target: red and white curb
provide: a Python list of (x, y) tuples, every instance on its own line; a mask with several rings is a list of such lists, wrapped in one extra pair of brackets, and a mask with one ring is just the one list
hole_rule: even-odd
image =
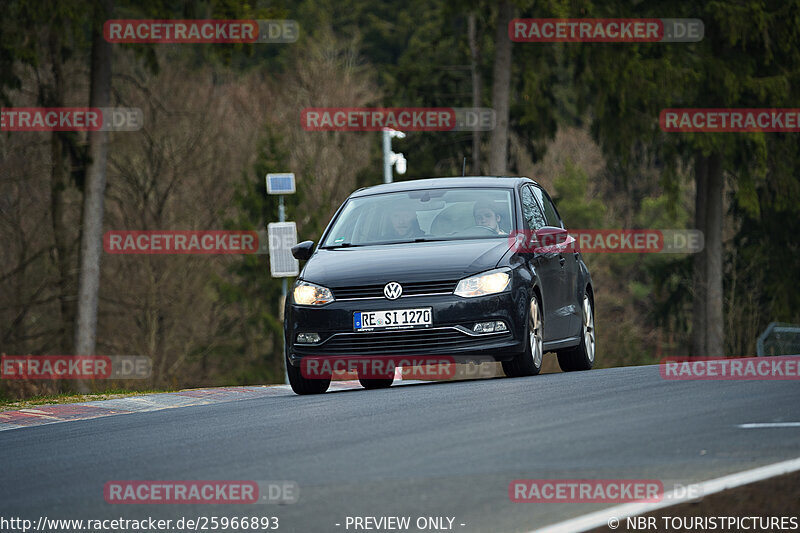
[(282, 387), (226, 387), (218, 388), (184, 390), (178, 392), (149, 394), (141, 396), (68, 404), (48, 405), (11, 411), (0, 412), (0, 431), (77, 420), (84, 420), (102, 417), (140, 412), (149, 412), (172, 408), (218, 403), (278, 395), (284, 392)]
[[(69, 404), (47, 405), (17, 410), (0, 412), (0, 431), (9, 430), (55, 423), (89, 419), (126, 414), (157, 411), (167, 409), (229, 402), (275, 396), (294, 396), (289, 385), (276, 386), (246, 386), (192, 389), (169, 393), (159, 393), (105, 400), (101, 400)], [(332, 381), (329, 391), (361, 389), (361, 384), (357, 381)], [(397, 376), (396, 385), (422, 383), (422, 381), (402, 380)]]

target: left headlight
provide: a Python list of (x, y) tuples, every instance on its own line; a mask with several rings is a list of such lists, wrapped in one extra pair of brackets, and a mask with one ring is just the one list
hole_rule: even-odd
[(508, 286), (510, 282), (510, 274), (506, 271), (495, 271), (478, 275), (463, 279), (459, 282), (453, 294), (464, 297), (474, 297), (488, 295), (498, 293), (504, 291)]
[(294, 287), (293, 294), (294, 303), (300, 305), (323, 305), (334, 301), (333, 295), (328, 288), (306, 282), (301, 281)]

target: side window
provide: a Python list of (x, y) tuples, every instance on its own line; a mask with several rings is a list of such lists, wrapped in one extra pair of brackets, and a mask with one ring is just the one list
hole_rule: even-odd
[(554, 206), (552, 202), (546, 194), (538, 187), (533, 187), (537, 198), (542, 208), (543, 206), (546, 225), (556, 227), (561, 227), (561, 222)]
[(531, 187), (526, 185), (522, 187), (521, 192), (522, 210), (527, 229), (532, 230), (537, 230), (547, 225), (541, 210), (534, 197)]

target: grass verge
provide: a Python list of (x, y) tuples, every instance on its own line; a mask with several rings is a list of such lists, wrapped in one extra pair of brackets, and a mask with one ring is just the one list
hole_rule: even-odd
[(48, 405), (76, 403), (112, 399), (156, 393), (173, 392), (175, 390), (139, 390), (111, 389), (105, 391), (83, 394), (65, 393), (34, 396), (23, 400), (16, 400), (0, 399), (0, 411), (5, 411), (26, 409)]

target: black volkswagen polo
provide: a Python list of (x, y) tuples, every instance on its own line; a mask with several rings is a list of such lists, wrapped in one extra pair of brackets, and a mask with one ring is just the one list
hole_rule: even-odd
[[(329, 387), (330, 375), (310, 375), (302, 369), (303, 359), (338, 358), (390, 358), (400, 356), (446, 356), (456, 362), (492, 359), (501, 362), (507, 376), (538, 375), (544, 352), (556, 352), (562, 371), (589, 370), (595, 361), (594, 303), (591, 276), (547, 192), (529, 178), (493, 177), (426, 178), (359, 189), (343, 203), (324, 232), (319, 247), (309, 240), (292, 247), (293, 256), (306, 262), (286, 302), (284, 326), (288, 377), (297, 394), (323, 393)], [(389, 387), (393, 380), (394, 372), (377, 377), (358, 374), (365, 388)]]

